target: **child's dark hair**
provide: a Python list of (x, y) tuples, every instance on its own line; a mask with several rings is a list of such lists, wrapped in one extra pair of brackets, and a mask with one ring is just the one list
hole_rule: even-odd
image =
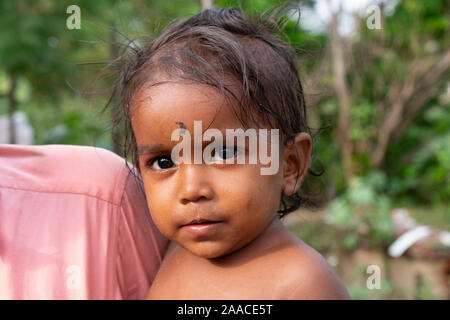
[[(215, 87), (228, 99), (235, 99), (239, 105), (239, 110), (232, 109), (245, 128), (251, 124), (261, 127), (261, 123), (280, 130), (280, 138), (283, 145), (294, 138), (298, 132), (312, 133), (308, 125), (304, 93), (297, 69), (297, 58), (295, 50), (287, 43), (271, 33), (275, 25), (268, 20), (252, 20), (241, 11), (233, 8), (203, 10), (183, 22), (166, 29), (161, 35), (152, 40), (143, 48), (137, 48), (134, 44), (127, 47), (132, 50), (132, 56), (123, 68), (107, 106), (110, 104), (116, 94), (120, 95), (121, 105), (116, 122), (125, 121), (125, 136), (124, 155), (132, 157), (134, 165), (139, 169), (136, 141), (131, 127), (130, 112), (130, 103), (133, 95), (138, 89), (163, 82), (168, 78), (193, 82)], [(313, 198), (303, 194), (299, 191), (291, 196), (282, 194), (279, 213), (280, 218), (306, 204), (313, 205)], [(227, 79), (231, 79), (240, 84), (241, 92), (238, 97), (230, 88)], [(310, 168), (307, 173), (317, 176), (323, 173), (316, 173)]]

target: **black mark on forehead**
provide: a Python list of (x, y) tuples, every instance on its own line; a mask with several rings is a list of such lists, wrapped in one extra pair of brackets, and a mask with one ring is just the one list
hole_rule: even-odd
[(186, 128), (183, 122), (179, 121), (174, 122), (178, 125), (179, 125), (180, 129), (180, 135), (183, 135), (185, 132)]

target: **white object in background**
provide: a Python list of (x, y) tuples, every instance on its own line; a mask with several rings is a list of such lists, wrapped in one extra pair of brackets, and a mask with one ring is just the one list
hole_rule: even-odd
[(393, 210), (392, 218), (394, 225), (396, 231), (402, 232), (413, 228), (418, 225), (417, 224), (415, 220), (411, 217), (408, 210), (403, 208), (399, 208)]
[[(34, 142), (33, 135), (34, 137), (34, 131), (29, 122), (27, 116), (24, 112), (20, 111), (16, 111), (13, 115), (13, 120), (15, 123), (15, 129), (16, 135), (15, 134), (16, 141), (14, 143), (24, 145), (32, 145)], [(10, 140), (9, 139), (9, 115), (2, 115), (0, 118), (0, 144), (8, 144)]]
[(450, 246), (450, 232), (448, 232), (444, 231), (440, 233), (440, 242), (446, 246)]
[(420, 240), (430, 235), (432, 231), (430, 227), (426, 226), (417, 226), (403, 234), (398, 238), (389, 246), (388, 250), (388, 254), (393, 257), (399, 257), (409, 248), (415, 243)]

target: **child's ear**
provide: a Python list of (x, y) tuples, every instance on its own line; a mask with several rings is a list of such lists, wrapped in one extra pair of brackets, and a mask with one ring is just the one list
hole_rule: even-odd
[(308, 171), (312, 145), (312, 140), (309, 134), (303, 132), (296, 135), (294, 139), (288, 141), (285, 146), (282, 157), (283, 165), (283, 180), (282, 191), (285, 195), (289, 196), (298, 191)]

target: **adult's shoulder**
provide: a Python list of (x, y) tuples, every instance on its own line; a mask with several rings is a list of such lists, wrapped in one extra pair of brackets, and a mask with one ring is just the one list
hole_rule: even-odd
[(0, 145), (0, 187), (19, 189), (38, 192), (83, 194), (95, 197), (118, 205), (121, 199), (121, 194), (129, 173), (125, 160), (112, 152), (98, 147), (65, 145), (45, 145), (35, 146), (13, 145)]

